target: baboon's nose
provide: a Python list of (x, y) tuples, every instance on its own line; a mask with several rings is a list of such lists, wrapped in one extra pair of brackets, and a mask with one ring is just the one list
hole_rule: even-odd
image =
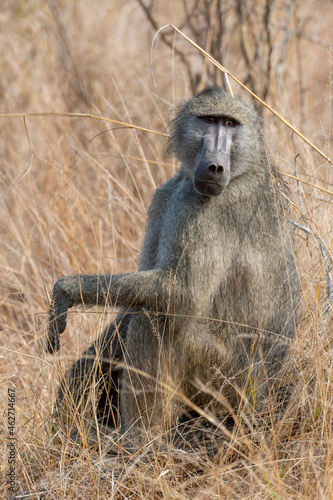
[(209, 171), (215, 174), (222, 174), (224, 170), (224, 167), (221, 165), (219, 165), (212, 163), (208, 168)]

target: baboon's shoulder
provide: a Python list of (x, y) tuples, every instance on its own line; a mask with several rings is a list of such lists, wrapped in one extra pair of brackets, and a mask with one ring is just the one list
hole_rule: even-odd
[(152, 198), (152, 200), (148, 210), (148, 220), (158, 211), (159, 214), (163, 213), (166, 205), (168, 201), (171, 196), (175, 191), (177, 186), (181, 181), (182, 177), (178, 172), (176, 175), (169, 179), (166, 183), (161, 186), (157, 188)]

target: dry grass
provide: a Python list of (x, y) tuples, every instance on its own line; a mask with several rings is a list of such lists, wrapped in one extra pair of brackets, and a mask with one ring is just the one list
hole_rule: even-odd
[[(145, 213), (154, 189), (173, 175), (175, 167), (162, 162), (163, 137), (84, 118), (40, 117), (1, 118), (0, 231), (1, 298), (0, 377), (1, 407), (1, 496), (8, 496), (8, 389), (15, 389), (16, 439), (15, 489), (26, 497), (47, 498), (144, 498), (333, 499), (333, 367), (332, 312), (324, 313), (328, 292), (327, 269), (332, 267), (331, 261), (323, 258), (320, 242), (332, 254), (332, 196), (309, 185), (290, 179), (293, 221), (310, 228), (312, 235), (296, 228), (298, 271), (302, 282), (303, 303), (288, 376), (293, 381), (293, 393), (287, 409), (278, 418), (273, 399), (268, 406), (265, 422), (257, 415), (255, 428), (238, 421), (231, 438), (225, 437), (213, 458), (203, 448), (185, 452), (148, 446), (128, 457), (121, 454), (117, 459), (106, 456), (101, 449), (73, 448), (68, 441), (58, 445), (52, 439), (50, 416), (59, 378), (66, 368), (101, 331), (108, 317), (97, 313), (71, 314), (59, 356), (46, 355), (42, 348), (49, 292), (56, 277), (67, 274), (134, 271), (137, 264), (144, 226)], [(6, 1), (0, 12), (1, 69), (0, 113), (31, 112), (71, 112), (98, 115), (163, 132), (168, 120), (168, 109), (190, 94), (188, 76), (180, 60), (158, 40), (154, 50), (154, 66), (157, 88), (153, 88), (149, 72), (149, 53), (153, 32), (136, 0), (99, 2), (93, 8), (88, 0), (63, 1)], [(331, 38), (332, 4), (323, 0), (296, 2), (290, 29), (301, 29), (302, 37), (290, 37), (281, 66), (283, 84), (278, 87), (273, 74), (268, 102), (332, 158), (333, 52), (325, 45)], [(333, 192), (333, 168), (265, 110), (265, 132), (270, 153), (279, 170)], [(223, 65), (241, 79), (246, 75), (232, 14), (227, 33), (230, 41)], [(159, 2), (155, 13), (161, 26), (170, 22), (180, 27), (182, 12), (179, 1)], [(175, 44), (183, 51), (193, 68), (200, 73), (203, 61), (185, 41), (176, 38)], [(278, 44), (280, 17), (276, 18), (276, 29), (272, 34)], [(233, 91), (248, 100), (233, 84)]]

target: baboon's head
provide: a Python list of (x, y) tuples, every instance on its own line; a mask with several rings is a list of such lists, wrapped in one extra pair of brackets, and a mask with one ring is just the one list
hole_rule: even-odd
[(243, 102), (231, 96), (219, 87), (211, 87), (186, 101), (179, 109), (177, 115), (171, 123), (171, 137), (166, 147), (166, 156), (175, 155), (182, 164), (181, 168), (185, 175), (192, 180), (195, 190), (199, 193), (206, 196), (219, 196), (233, 179), (247, 172), (257, 170), (263, 166), (264, 150), (258, 115), (254, 109)]

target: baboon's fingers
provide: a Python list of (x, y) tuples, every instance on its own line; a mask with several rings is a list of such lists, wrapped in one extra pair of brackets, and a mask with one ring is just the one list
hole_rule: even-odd
[(59, 291), (54, 288), (52, 301), (50, 309), (48, 330), (47, 339), (47, 343), (46, 348), (49, 353), (53, 353), (59, 350), (60, 346), (60, 342), (59, 337), (64, 331), (66, 327), (67, 314), (67, 310), (73, 305), (66, 292)]
[(66, 324), (67, 312), (60, 314), (55, 314), (53, 304), (50, 309), (49, 322), (47, 336), (47, 343), (46, 348), (49, 353), (53, 353), (59, 350), (60, 346), (60, 342), (59, 337), (61, 333), (65, 330)]

